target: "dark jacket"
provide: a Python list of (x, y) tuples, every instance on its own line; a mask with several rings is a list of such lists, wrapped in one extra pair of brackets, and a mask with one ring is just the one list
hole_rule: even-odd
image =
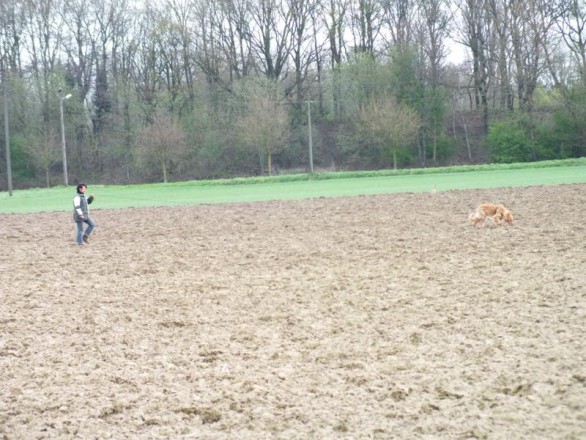
[(73, 214), (73, 218), (75, 222), (82, 221), (81, 215), (86, 221), (89, 217), (89, 206), (87, 206), (93, 202), (93, 196), (86, 198), (85, 194), (81, 193), (77, 193), (73, 200), (73, 208), (74, 206)]

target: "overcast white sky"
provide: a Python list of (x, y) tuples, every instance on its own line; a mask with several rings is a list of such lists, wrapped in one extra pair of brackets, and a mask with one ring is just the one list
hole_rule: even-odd
[(450, 39), (447, 43), (447, 47), (450, 53), (447, 57), (447, 63), (454, 64), (458, 65), (462, 63), (466, 58), (468, 56), (467, 49), (464, 45)]

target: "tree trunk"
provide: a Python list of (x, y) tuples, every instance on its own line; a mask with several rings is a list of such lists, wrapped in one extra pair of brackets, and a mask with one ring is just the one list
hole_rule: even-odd
[(267, 165), (268, 169), (267, 171), (269, 176), (272, 176), (272, 154), (270, 153), (268, 153), (267, 158)]

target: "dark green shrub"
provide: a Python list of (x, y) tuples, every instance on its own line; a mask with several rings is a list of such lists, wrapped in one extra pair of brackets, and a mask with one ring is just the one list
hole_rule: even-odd
[(533, 158), (533, 152), (531, 140), (517, 120), (513, 119), (512, 120), (502, 121), (494, 123), (490, 128), (487, 140), (490, 148), (492, 161), (499, 163), (530, 162)]

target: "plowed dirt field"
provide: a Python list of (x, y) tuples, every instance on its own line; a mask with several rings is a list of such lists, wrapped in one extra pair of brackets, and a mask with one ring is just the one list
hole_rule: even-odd
[[(585, 439), (586, 431), (586, 185), (557, 186), (389, 195), (332, 199), (100, 211), (98, 193), (91, 213), (97, 225), (89, 246), (76, 246), (70, 212), (0, 216), (0, 439), (500, 439)], [(481, 202), (504, 203), (515, 215), (516, 225), (475, 229), (467, 221), (468, 214)]]

